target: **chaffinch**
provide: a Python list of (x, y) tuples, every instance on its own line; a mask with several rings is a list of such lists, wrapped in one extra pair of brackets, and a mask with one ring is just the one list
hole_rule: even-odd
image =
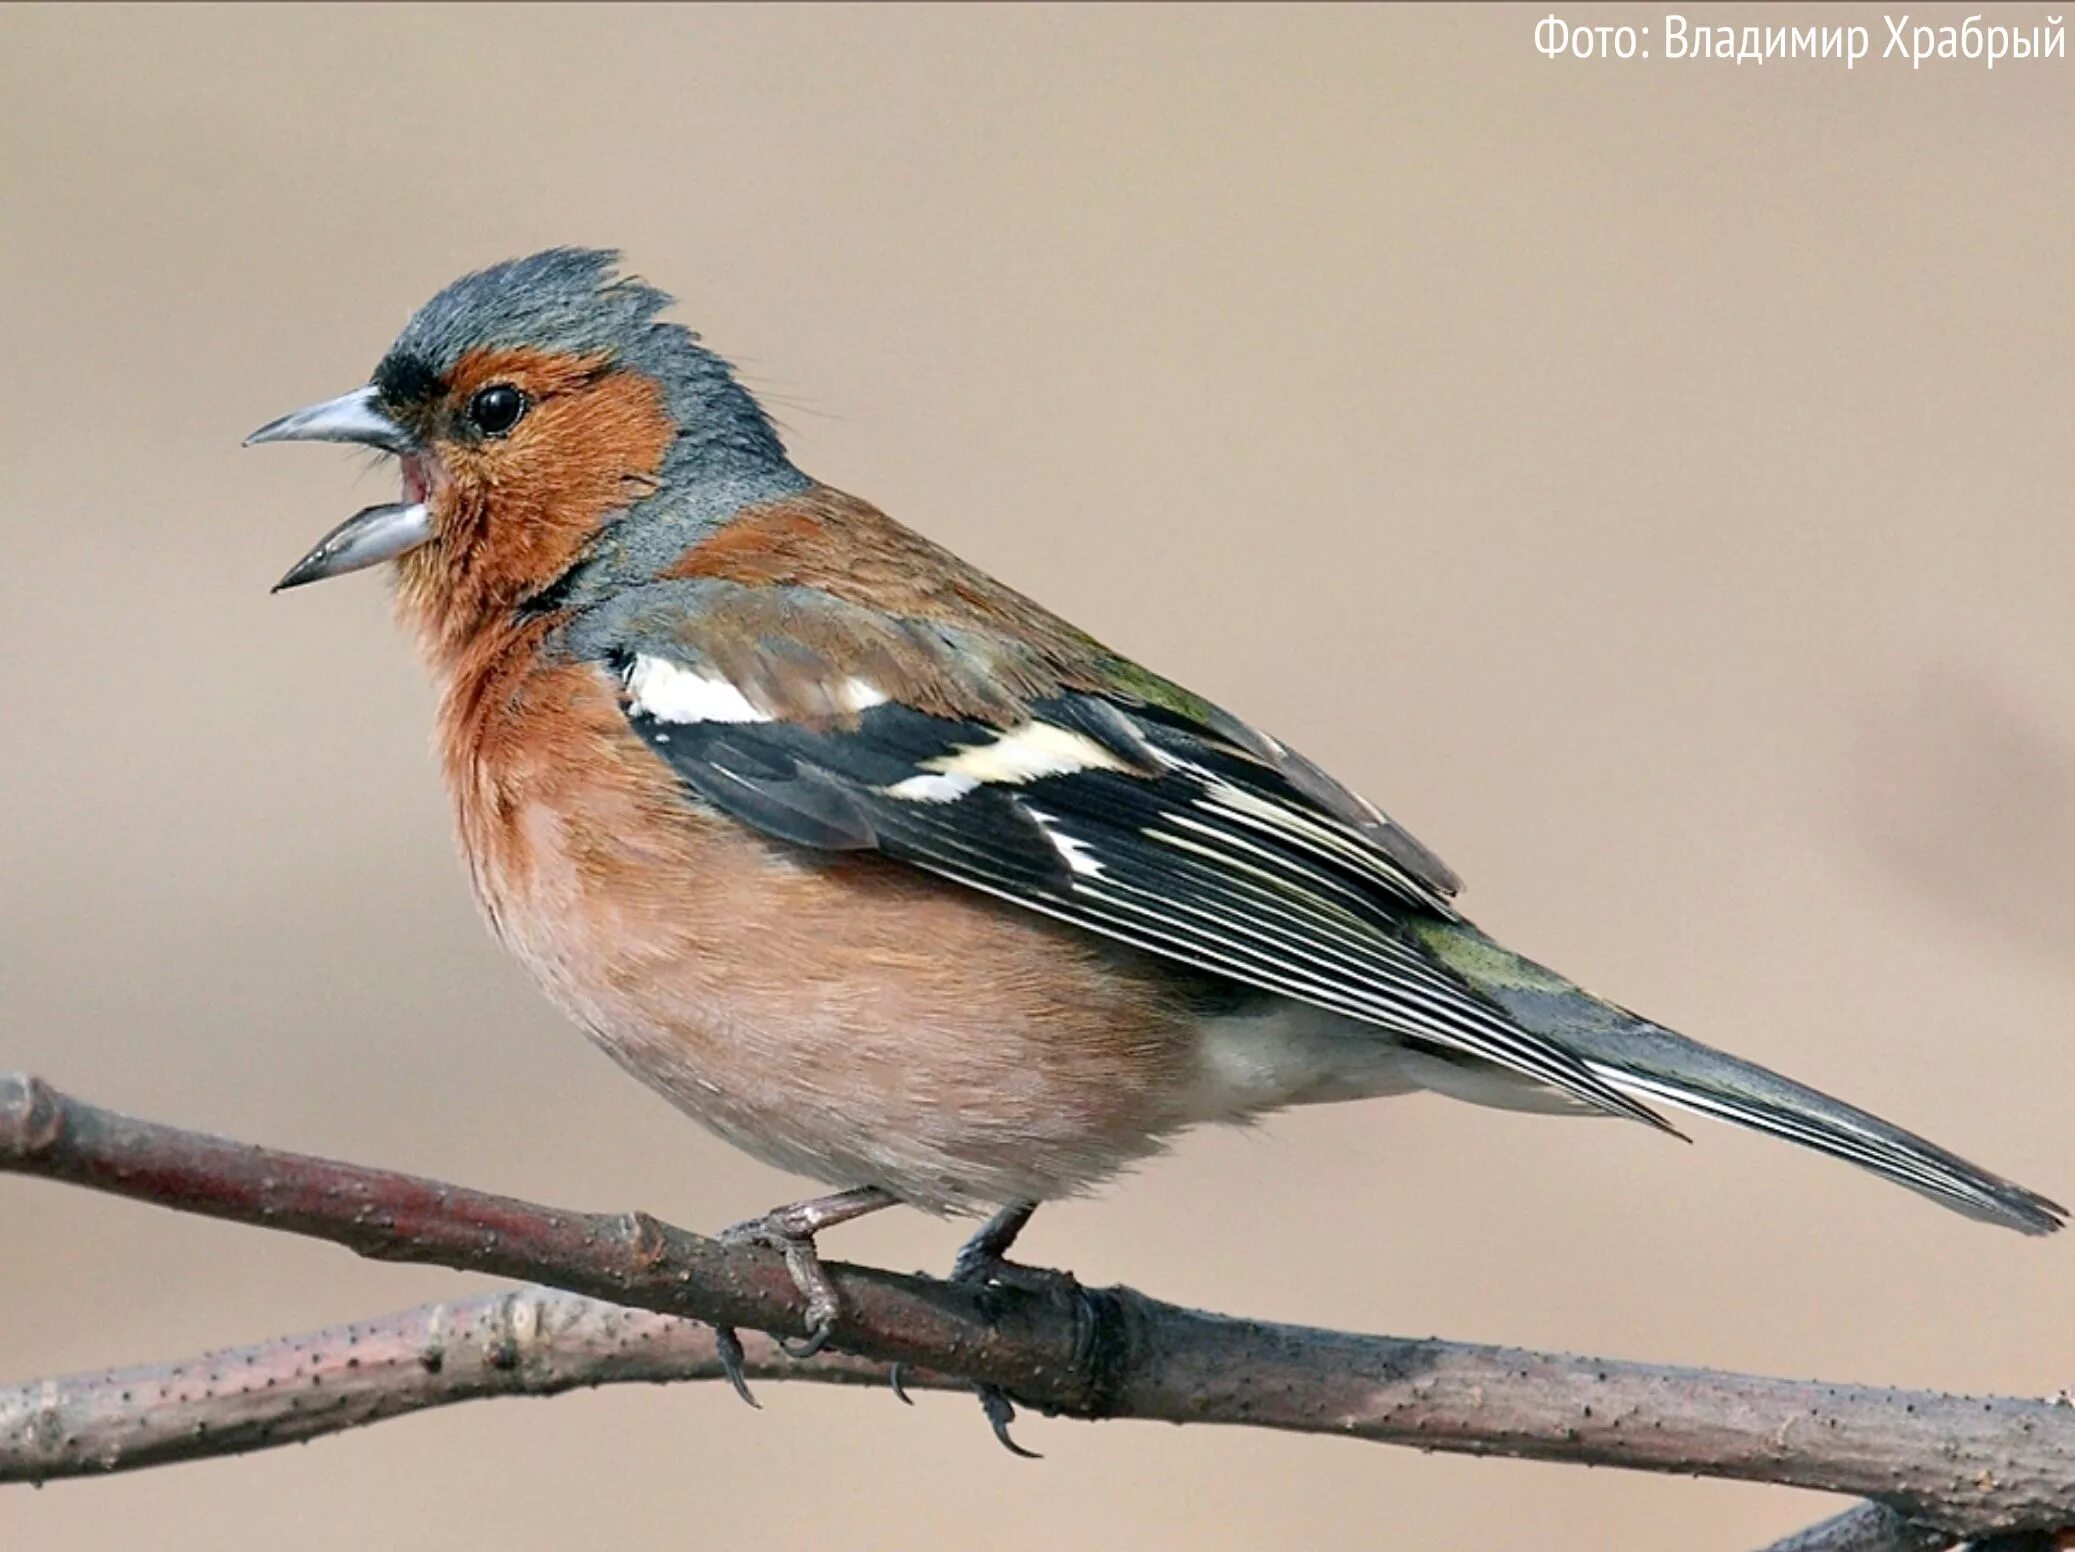
[(363, 388), (271, 423), (249, 440), (356, 442), (398, 457), (404, 500), (364, 511), (332, 532), (280, 582), (287, 588), (394, 559), (398, 603), (440, 685), (439, 743), (475, 888), (493, 927), (567, 1013), (623, 1066), (729, 1140), (777, 1166), (844, 1188), (737, 1230), (784, 1249), (824, 1338), (839, 1310), (812, 1252), (819, 1228), (900, 1202), (945, 1214), (1001, 1209), (960, 1256), (958, 1276), (992, 1278), (1034, 1204), (1087, 1190), (1198, 1122), (1242, 1122), (1286, 1106), (1431, 1089), (1498, 1106), (1627, 1116), (1668, 1129), (1648, 1100), (1723, 1118), (1849, 1160), (1976, 1217), (2038, 1234), (2061, 1226), (2063, 1208), (1884, 1121), (1605, 1003), (1480, 934), (1456, 909), (1457, 878), (1429, 849), (1292, 749), (1126, 658), (861, 501), (803, 475), (728, 364), (660, 314), (671, 301), (599, 251), (560, 249), (488, 268), (451, 284), (411, 319)]

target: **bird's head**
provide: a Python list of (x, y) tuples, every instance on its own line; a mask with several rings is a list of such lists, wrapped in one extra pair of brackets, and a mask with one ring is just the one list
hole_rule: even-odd
[(672, 298), (618, 270), (618, 254), (603, 250), (555, 249), (472, 273), (446, 287), (412, 317), (362, 388), (273, 421), (246, 441), (328, 441), (359, 444), (400, 459), (402, 500), (362, 511), (326, 535), (277, 585), (287, 589), (398, 558), (402, 598), (437, 639), (461, 636), (494, 611), (510, 610), (554, 585), (617, 517), (661, 491), (716, 482), (745, 489), (791, 470), (767, 415), (687, 328), (658, 320)]

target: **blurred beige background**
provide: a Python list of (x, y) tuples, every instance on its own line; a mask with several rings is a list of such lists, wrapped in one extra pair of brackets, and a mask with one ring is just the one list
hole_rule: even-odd
[[(238, 448), (261, 420), (360, 382), (408, 311), (463, 268), (556, 242), (619, 243), (776, 405), (798, 458), (1286, 737), (1391, 807), (1465, 873), (1482, 922), (1622, 1001), (1873, 1106), (2050, 1192), (2075, 1193), (2066, 1104), (2075, 1069), (2075, 526), (2070, 520), (2075, 104), (2070, 67), (1547, 62), (1530, 46), (1535, 10), (11, 10), (0, 15), (4, 494), (0, 1063), (162, 1118), (566, 1203), (720, 1226), (799, 1188), (684, 1123), (564, 1028), (477, 924), (428, 752), (429, 695), (372, 577), (275, 599), (265, 589), (321, 530), (391, 487), (347, 454)], [(1842, 1167), (1702, 1124), (1697, 1144), (1418, 1100), (1290, 1115), (1253, 1135), (1201, 1135), (1103, 1200), (1042, 1213), (1027, 1248), (1086, 1276), (1263, 1317), (1856, 1379), (2040, 1393), (2075, 1379), (2070, 1245), (1978, 1228)], [(463, 1407), (282, 1453), (0, 1495), (0, 1547), (22, 1549), (297, 1547), (1084, 1546), (1740, 1547), (1835, 1508), (1810, 1494), (1416, 1454), (1235, 1431), (1026, 1422), (1038, 1466), (1000, 1453), (969, 1402), (768, 1387), (760, 1415), (711, 1386)], [(0, 1180), (0, 1378), (170, 1356), (438, 1297), (464, 1280), (23, 1181)], [(835, 1235), (836, 1254), (908, 1267), (945, 1263), (958, 1229), (896, 1214)], [(1797, 20), (1880, 24), (1877, 9), (1793, 7)]]

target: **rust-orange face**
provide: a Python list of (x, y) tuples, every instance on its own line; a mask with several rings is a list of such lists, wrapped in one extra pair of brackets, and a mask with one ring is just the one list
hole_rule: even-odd
[(277, 586), (290, 588), (405, 556), (408, 582), (477, 596), (485, 604), (509, 602), (561, 575), (605, 517), (644, 495), (676, 431), (658, 383), (646, 374), (618, 367), (607, 352), (578, 357), (524, 346), (466, 350), (442, 373), (408, 357), (387, 359), (369, 387), (277, 421), (248, 440), (328, 440), (356, 442), (395, 454), (401, 462), (402, 501), (367, 509), (329, 533)]
[(671, 504), (700, 509), (700, 490), (726, 492), (726, 505), (803, 485), (768, 419), (722, 361), (681, 326), (659, 319), (670, 298), (620, 270), (610, 251), (564, 248), (494, 265), (453, 282), (411, 317), (364, 388), (275, 421), (247, 441), (336, 441), (367, 446), (400, 459), (402, 499), (362, 511), (330, 533), (277, 584), (285, 589), (398, 559), (403, 605), (436, 644), (454, 645), (480, 626), (537, 598), (583, 563), (600, 529), (641, 507), (654, 527)]
[(556, 249), (481, 270), (451, 283), (413, 316), (363, 388), (274, 421), (247, 441), (334, 441), (365, 445), (400, 459), (402, 499), (367, 509), (333, 530), (280, 581), (286, 589), (399, 558), (406, 601), (442, 628), (463, 628), (552, 584), (577, 562), (599, 527), (652, 492), (675, 448), (674, 477), (698, 478), (702, 471), (790, 468), (768, 421), (719, 358), (702, 349), (687, 329), (658, 319), (670, 298), (617, 270), (617, 256), (604, 250)]

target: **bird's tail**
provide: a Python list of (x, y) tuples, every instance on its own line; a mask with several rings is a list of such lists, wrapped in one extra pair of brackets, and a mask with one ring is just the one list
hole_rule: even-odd
[(1563, 1044), (1600, 1076), (1642, 1098), (1659, 1100), (1772, 1135), (1854, 1163), (1974, 1218), (2036, 1235), (2063, 1227), (2066, 1208), (1861, 1110), (1760, 1067), (1722, 1053), (1592, 996), (1558, 975), (1509, 951), (1465, 923), (1429, 920), (1417, 928), (1427, 947), (1527, 1029)]

